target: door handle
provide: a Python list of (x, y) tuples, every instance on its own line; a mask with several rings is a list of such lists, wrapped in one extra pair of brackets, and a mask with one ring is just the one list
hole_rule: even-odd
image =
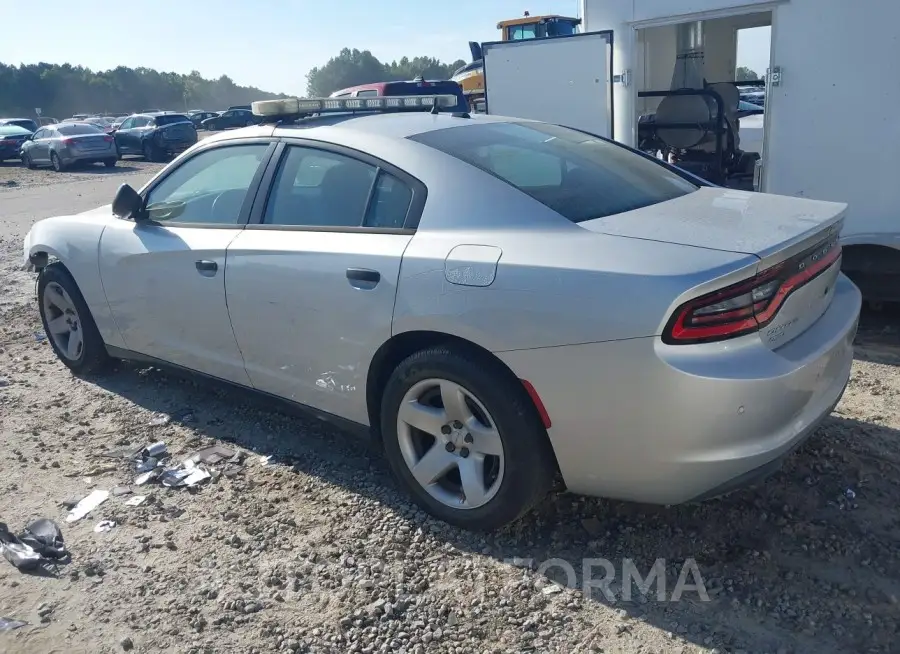
[(346, 272), (347, 279), (351, 282), (352, 285), (357, 286), (357, 284), (353, 284), (353, 282), (362, 282), (368, 285), (377, 285), (381, 278), (380, 272), (374, 270), (359, 268), (348, 268)]
[(218, 269), (218, 265), (215, 261), (205, 260), (199, 260), (195, 262), (196, 269), (202, 274), (209, 276), (215, 275)]

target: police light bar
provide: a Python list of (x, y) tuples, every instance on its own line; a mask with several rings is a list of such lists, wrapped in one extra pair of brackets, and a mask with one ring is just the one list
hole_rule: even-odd
[(252, 102), (252, 114), (263, 117), (293, 116), (305, 114), (362, 111), (383, 111), (397, 109), (432, 109), (436, 104), (438, 108), (449, 108), (458, 106), (458, 99), (455, 95), (446, 94), (442, 95), (396, 96), (386, 96), (362, 98), (288, 98)]

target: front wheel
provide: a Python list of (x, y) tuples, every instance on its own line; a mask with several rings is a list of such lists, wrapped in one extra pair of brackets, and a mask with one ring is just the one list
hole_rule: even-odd
[(55, 353), (64, 364), (76, 373), (96, 371), (109, 361), (109, 357), (102, 339), (85, 301), (74, 280), (68, 272), (58, 264), (52, 264), (41, 271), (38, 286), (39, 311), (45, 332)]
[(206, 126), (207, 131), (216, 131), (216, 125), (213, 123), (208, 123)]
[(146, 161), (151, 162), (155, 161), (155, 156), (154, 148), (151, 142), (145, 141), (142, 146), (142, 151), (143, 157)]
[(51, 164), (55, 172), (62, 172), (65, 168), (61, 161), (61, 160), (56, 152), (52, 152), (51, 155)]
[(546, 495), (552, 482), (555, 464), (545, 429), (521, 382), (499, 364), (480, 355), (443, 346), (418, 351), (400, 363), (389, 379), (382, 400), (381, 428), (386, 456), (396, 477), (422, 507), (441, 520), (463, 528), (481, 530), (497, 529), (521, 517)]
[(28, 169), (34, 169), (35, 166), (29, 154), (23, 153), (21, 156), (22, 164)]
[(116, 158), (109, 158), (104, 161), (104, 165), (108, 168), (112, 168), (116, 166), (117, 164), (118, 159)]

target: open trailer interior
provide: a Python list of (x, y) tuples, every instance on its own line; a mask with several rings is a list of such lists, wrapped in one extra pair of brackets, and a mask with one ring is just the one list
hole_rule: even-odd
[[(894, 180), (900, 175), (896, 146), (900, 141), (900, 125), (895, 108), (900, 105), (900, 84), (894, 83), (900, 47), (895, 28), (900, 20), (900, 2), (862, 5), (841, 0), (581, 0), (582, 33), (571, 36), (484, 44), (485, 112), (554, 122), (607, 137), (662, 158), (719, 186), (848, 203), (849, 207), (842, 234), (843, 268), (872, 304), (900, 299), (900, 188)], [(771, 27), (770, 64), (763, 82), (735, 82), (739, 33), (757, 27)], [(538, 93), (532, 86), (536, 78), (543, 80)]]

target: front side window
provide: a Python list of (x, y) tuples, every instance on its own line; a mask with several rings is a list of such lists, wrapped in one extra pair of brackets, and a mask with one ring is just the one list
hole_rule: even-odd
[(398, 229), (404, 227), (413, 195), (412, 189), (398, 178), (372, 165), (338, 153), (291, 145), (279, 167), (266, 208), (264, 224), (316, 227), (362, 227)]
[(502, 180), (575, 223), (625, 212), (671, 200), (695, 191), (698, 187), (664, 166), (601, 138), (560, 126), (541, 123), (520, 123), (511, 122), (470, 125), (426, 132), (409, 138), (462, 160)]
[(238, 224), (245, 198), (268, 148), (268, 144), (246, 144), (220, 147), (202, 152), (185, 161), (153, 188), (147, 197), (146, 208), (151, 221), (200, 224)]
[(132, 118), (127, 118), (122, 122), (120, 126), (120, 130), (131, 129), (134, 125), (134, 119)]

